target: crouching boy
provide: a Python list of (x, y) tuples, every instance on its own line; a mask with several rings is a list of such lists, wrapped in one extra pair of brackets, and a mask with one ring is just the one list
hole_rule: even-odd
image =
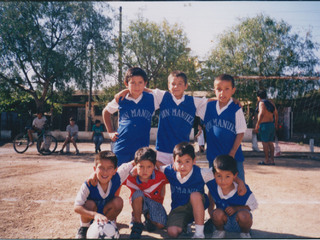
[(216, 209), (210, 215), (216, 229), (211, 238), (225, 238), (225, 231), (234, 232), (240, 232), (240, 238), (251, 238), (250, 231), (252, 224), (252, 218), (251, 211), (255, 210), (258, 206), (258, 204), (254, 196), (249, 187), (245, 185), (247, 191), (242, 197), (237, 194), (238, 185), (235, 181), (238, 174), (237, 163), (235, 159), (228, 155), (218, 155), (213, 163), (214, 180), (207, 183), (209, 191), (213, 198), (216, 205)]
[[(166, 226), (167, 216), (165, 209), (162, 204), (164, 199), (163, 193), (163, 189), (168, 181), (163, 173), (155, 169), (156, 161), (156, 152), (152, 149), (148, 147), (143, 147), (136, 151), (134, 160), (137, 171), (137, 176), (129, 176), (124, 183), (131, 191), (130, 197), (133, 211), (133, 224), (130, 236), (131, 239), (140, 239), (142, 231), (145, 229), (151, 232), (157, 228), (161, 229)], [(145, 222), (143, 225), (142, 221), (142, 214), (144, 214)]]
[(96, 155), (94, 163), (94, 173), (90, 179), (82, 184), (75, 200), (74, 209), (76, 213), (80, 214), (80, 226), (76, 238), (85, 239), (87, 231), (90, 225), (92, 220), (96, 220), (98, 222), (107, 222), (108, 220), (112, 221), (116, 219), (123, 207), (123, 199), (115, 195), (115, 193), (128, 176), (133, 166), (133, 161), (122, 165), (117, 170), (117, 158), (115, 154), (110, 151), (103, 151)]

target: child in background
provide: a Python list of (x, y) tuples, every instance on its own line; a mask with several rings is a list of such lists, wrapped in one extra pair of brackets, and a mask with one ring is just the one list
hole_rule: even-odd
[(245, 185), (247, 190), (246, 194), (240, 197), (237, 193), (238, 184), (233, 181), (236, 179), (238, 173), (236, 160), (232, 157), (228, 155), (218, 155), (213, 163), (214, 180), (207, 183), (208, 188), (212, 197), (216, 205), (216, 209), (211, 213), (209, 213), (216, 229), (211, 238), (225, 238), (225, 231), (236, 232), (240, 232), (240, 238), (251, 238), (250, 231), (252, 224), (252, 218), (251, 211), (255, 210), (258, 206), (258, 204), (254, 196), (249, 187)]
[(103, 142), (103, 127), (100, 120), (96, 120), (95, 123), (92, 128), (93, 133), (92, 136), (95, 146), (95, 153), (101, 152), (101, 148), (100, 147)]
[(81, 225), (78, 231), (76, 238), (81, 239), (86, 239), (86, 234), (92, 220), (96, 220), (98, 222), (102, 222), (106, 223), (108, 220), (112, 221), (116, 219), (123, 207), (123, 201), (119, 196), (115, 196), (115, 193), (128, 176), (133, 166), (133, 161), (123, 165), (117, 169), (117, 158), (115, 154), (110, 151), (102, 151), (96, 155), (93, 170), (94, 168), (94, 173), (92, 177), (82, 185), (75, 200), (74, 209), (76, 213), (80, 214), (80, 219)]
[(197, 140), (200, 154), (201, 153), (205, 152), (204, 151), (205, 140), (204, 139), (204, 134), (203, 129), (201, 124), (198, 124), (198, 132), (195, 137)]
[(77, 147), (76, 141), (78, 137), (78, 135), (79, 129), (77, 124), (76, 123), (75, 119), (72, 116), (70, 119), (70, 124), (67, 126), (66, 131), (67, 131), (67, 135), (62, 147), (59, 153), (62, 154), (63, 154), (63, 150), (66, 145), (71, 142), (74, 146), (76, 150), (76, 155), (80, 154), (79, 153), (79, 151)]
[[(115, 99), (107, 105), (103, 111), (103, 119), (111, 140), (115, 143), (113, 151), (117, 156), (118, 160), (118, 166), (134, 159), (135, 152), (142, 147), (149, 146), (150, 134), (152, 115), (156, 107), (153, 95), (144, 91), (146, 85), (148, 81), (146, 73), (141, 68), (135, 67), (129, 69), (126, 73), (124, 80), (124, 83), (128, 90), (128, 93), (125, 98), (121, 100), (120, 99), (118, 104)], [(119, 126), (117, 130), (113, 129), (111, 115), (119, 110)]]
[(244, 158), (241, 147), (241, 143), (245, 132), (247, 128), (244, 114), (240, 106), (239, 106), (233, 102), (232, 97), (236, 90), (234, 80), (232, 76), (224, 74), (217, 77), (214, 82), (214, 90), (218, 101), (212, 101), (207, 103), (206, 108), (199, 110), (202, 119), (205, 125), (207, 145), (207, 159), (209, 162), (209, 167), (212, 167), (213, 161), (218, 155), (223, 155), (227, 154), (237, 159), (238, 177), (244, 181), (245, 181), (243, 162)]
[[(162, 204), (164, 199), (162, 191), (168, 181), (163, 173), (155, 169), (156, 161), (156, 152), (152, 149), (148, 147), (144, 147), (137, 150), (134, 160), (137, 171), (137, 177), (129, 176), (124, 183), (131, 191), (130, 199), (133, 211), (133, 224), (130, 236), (131, 239), (140, 239), (144, 227), (149, 231), (153, 231), (157, 228), (161, 229), (166, 226), (167, 216), (166, 212)], [(145, 220), (145, 224), (142, 224), (141, 215), (144, 214)]]

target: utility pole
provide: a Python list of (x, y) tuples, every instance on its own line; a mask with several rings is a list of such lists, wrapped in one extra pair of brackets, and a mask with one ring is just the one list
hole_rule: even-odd
[(92, 94), (93, 76), (93, 45), (91, 45), (90, 52), (90, 77), (89, 88), (88, 105), (88, 122), (86, 131), (90, 131), (91, 129), (91, 123), (92, 117), (91, 119), (92, 98)]
[(122, 41), (122, 8), (120, 5), (119, 12), (120, 10), (119, 25), (119, 30), (118, 47), (118, 82), (119, 92), (122, 88), (122, 64), (123, 66), (122, 59), (123, 50)]

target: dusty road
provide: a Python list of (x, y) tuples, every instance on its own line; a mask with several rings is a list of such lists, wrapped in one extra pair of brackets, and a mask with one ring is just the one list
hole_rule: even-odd
[[(1, 180), (0, 193), (0, 238), (74, 238), (79, 224), (78, 215), (73, 212), (73, 202), (80, 185), (91, 174), (94, 156), (92, 143), (79, 143), (81, 154), (77, 156), (73, 154), (67, 155), (54, 154), (50, 156), (42, 156), (38, 154), (34, 146), (24, 154), (15, 153), (11, 144), (6, 144), (0, 147), (0, 176)], [(320, 232), (320, 161), (308, 159), (292, 158), (283, 157), (276, 159), (276, 166), (260, 166), (256, 164), (263, 159), (261, 154), (254, 157), (246, 157), (245, 165), (246, 181), (254, 193), (259, 203), (259, 208), (253, 212), (254, 222), (252, 232), (252, 238), (320, 238)], [(128, 238), (130, 233), (128, 226), (130, 220), (131, 208), (128, 200), (129, 192), (126, 187), (122, 187), (120, 196), (124, 199), (124, 208), (117, 220), (120, 230), (121, 238)], [(143, 232), (143, 237), (164, 238), (168, 237), (165, 231), (158, 231), (154, 233)], [(164, 205), (168, 213), (170, 209), (170, 190), (167, 185), (167, 193)], [(205, 155), (198, 155), (198, 162), (205, 162)], [(237, 234), (230, 234), (226, 236), (238, 238)], [(104, 143), (103, 150), (107, 149), (109, 145)], [(206, 163), (198, 163), (206, 168)], [(183, 238), (191, 237), (183, 234)]]

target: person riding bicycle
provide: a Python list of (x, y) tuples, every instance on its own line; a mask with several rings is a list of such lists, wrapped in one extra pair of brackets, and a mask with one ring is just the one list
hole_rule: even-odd
[(31, 129), (28, 130), (28, 134), (30, 142), (29, 146), (32, 146), (34, 143), (33, 135), (32, 134), (36, 132), (36, 133), (40, 134), (41, 132), (44, 128), (47, 123), (47, 119), (44, 115), (43, 117), (43, 112), (39, 111), (37, 111), (37, 117), (33, 120)]

